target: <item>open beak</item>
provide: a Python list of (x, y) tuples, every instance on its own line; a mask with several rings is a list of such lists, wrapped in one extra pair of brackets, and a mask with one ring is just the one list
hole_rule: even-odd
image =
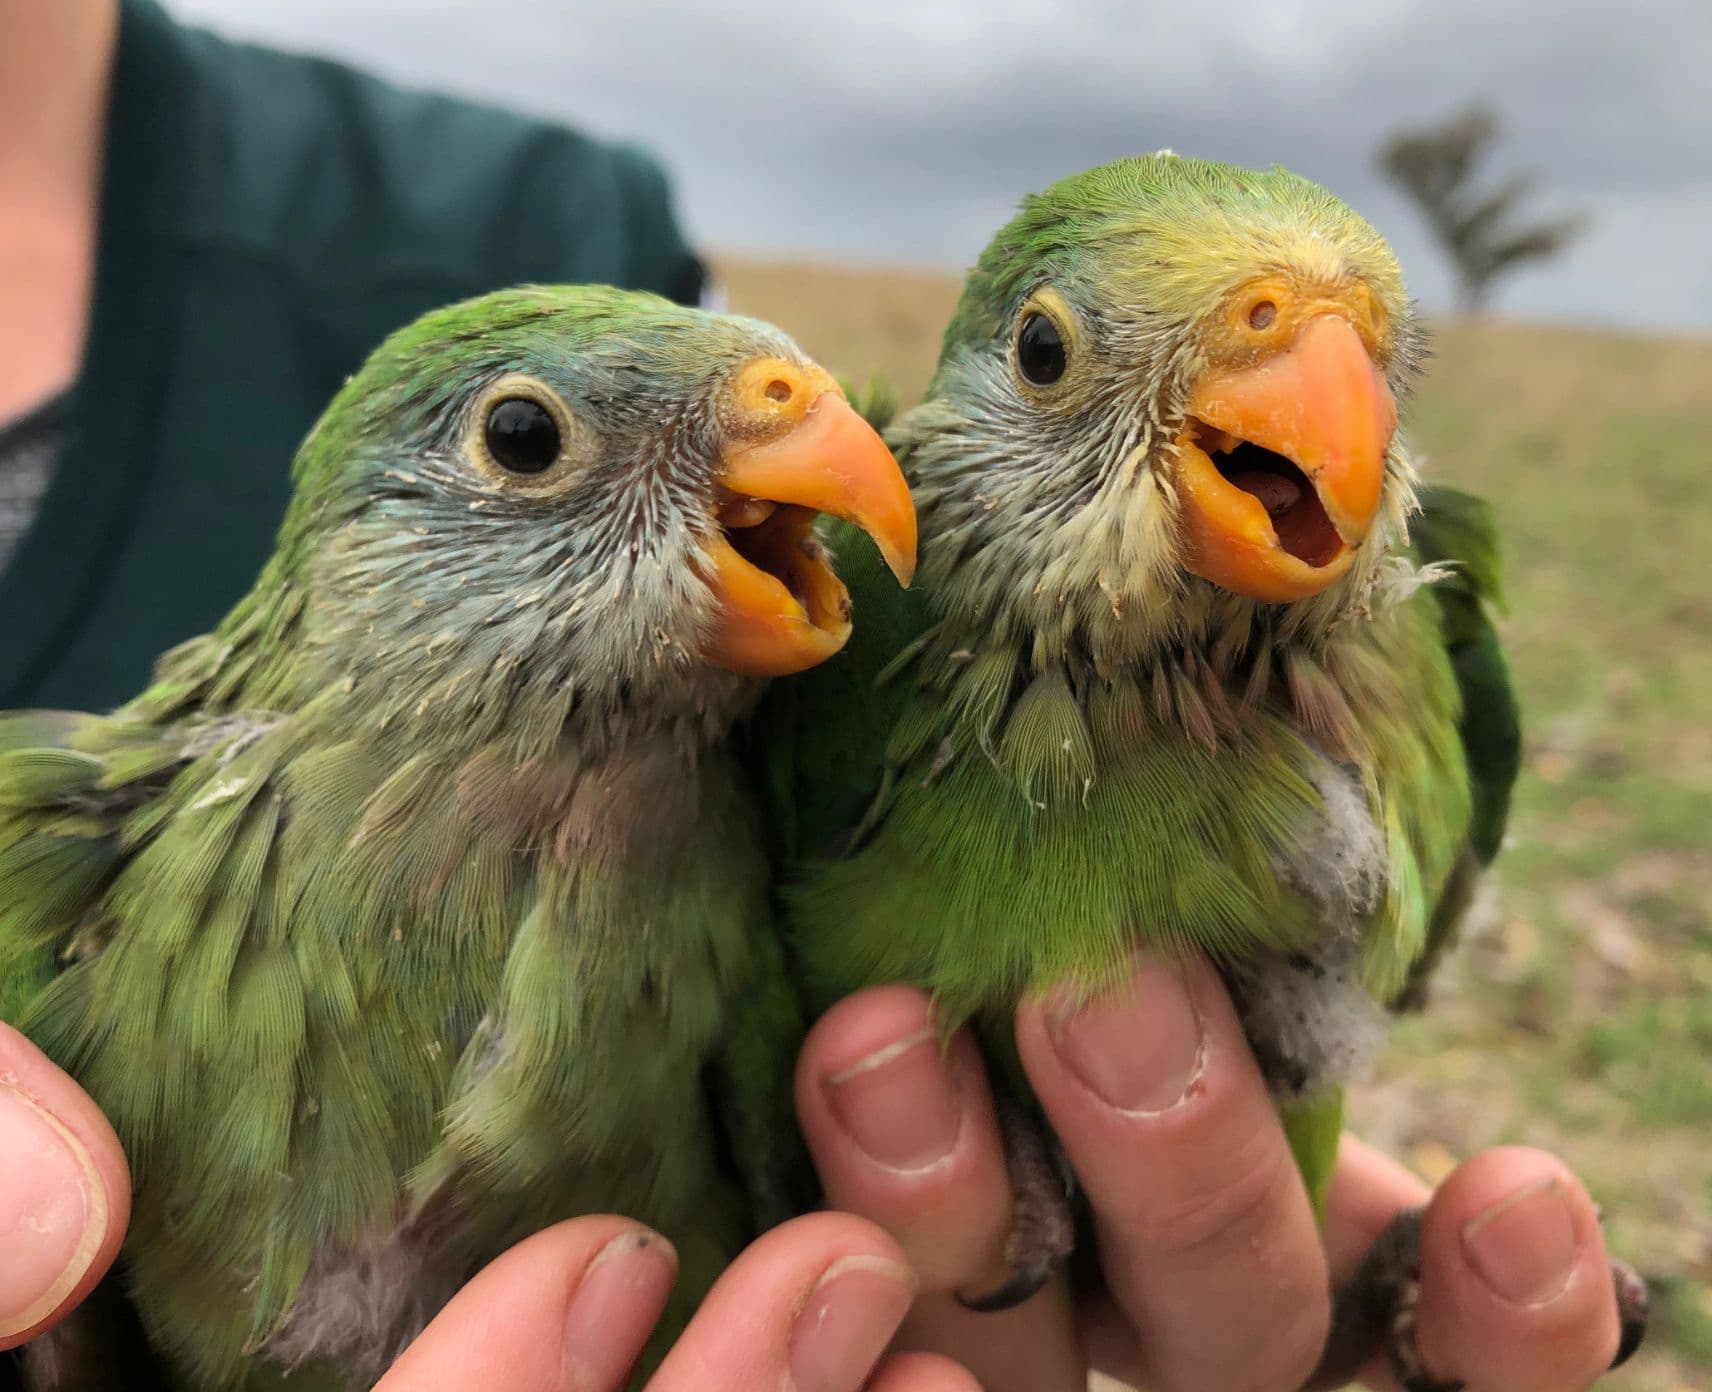
[(1376, 517), (1396, 411), (1392, 394), (1354, 326), (1338, 313), (1324, 313), (1306, 321), (1285, 349), (1249, 367), (1210, 370), (1193, 386), (1188, 405), (1189, 418), (1178, 440), (1177, 482), (1185, 568), (1233, 592), (1266, 602), (1288, 602), (1317, 594), (1346, 573)]
[(769, 383), (776, 391), (788, 387), (808, 400), (787, 432), (761, 443), (730, 446), (724, 455), (716, 517), (721, 530), (705, 547), (705, 575), (717, 601), (717, 619), (703, 652), (711, 663), (746, 675), (779, 676), (805, 670), (834, 655), (852, 632), (849, 596), (814, 531), (815, 516), (824, 512), (847, 520), (868, 533), (899, 582), (907, 586), (915, 570), (916, 518), (906, 483), (887, 446), (825, 377), (806, 377), (774, 373)]

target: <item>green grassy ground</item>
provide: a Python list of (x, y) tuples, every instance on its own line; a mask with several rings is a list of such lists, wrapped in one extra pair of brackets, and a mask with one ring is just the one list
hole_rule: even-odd
[[(1430, 1013), (1401, 1024), (1377, 1074), (1352, 1102), (1353, 1125), (1435, 1178), (1469, 1152), (1503, 1141), (1543, 1145), (1567, 1157), (1605, 1206), (1612, 1243), (1650, 1276), (1661, 1307), (1647, 1351), (1609, 1383), (1636, 1392), (1712, 1389), (1712, 497), (1712, 343), (1492, 324), (1443, 328), (1426, 384), (1404, 417), (1432, 477), (1477, 489), (1494, 502), (1505, 528), (1511, 607), (1505, 630), (1527, 717), (1527, 758), (1508, 845), (1463, 947), (1440, 981)], [(827, 363), (858, 377), (883, 371), (912, 399), (927, 379), (956, 288), (949, 278), (731, 261), (722, 266), (735, 308), (778, 321)]]
[(1661, 1299), (1661, 1319), (1647, 1360), (1612, 1382), (1639, 1388), (1712, 1387), (1712, 717), (1712, 500), (1704, 490), (1712, 436), (1712, 344), (1497, 326), (1444, 330), (1428, 384), (1410, 413), (1411, 433), (1437, 476), (1478, 489), (1492, 499), (1504, 524), (1511, 600), (1506, 635), (1527, 716), (1527, 756), (1508, 845), (1482, 916), (1429, 1015), (1403, 1025), (1375, 1082), (1355, 1104), (1356, 1123), (1429, 1167), (1499, 1140), (1542, 1144), (1568, 1157), (1606, 1208), (1613, 1245), (1644, 1267)]

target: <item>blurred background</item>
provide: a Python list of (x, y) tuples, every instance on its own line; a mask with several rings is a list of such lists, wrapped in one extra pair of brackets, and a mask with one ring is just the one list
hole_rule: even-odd
[(1023, 193), (1095, 162), (1160, 148), (1244, 164), (1282, 163), (1346, 196), (1394, 240), (1418, 295), (1433, 309), (1452, 302), (1452, 287), (1421, 226), (1375, 168), (1374, 151), (1392, 128), (1435, 121), (1475, 100), (1491, 104), (1504, 126), (1504, 162), (1538, 173), (1545, 203), (1587, 213), (1588, 230), (1557, 263), (1517, 275), (1500, 298), (1505, 311), (1534, 317), (1688, 330), (1712, 330), (1712, 6), (1697, 0), (1278, 0), (1207, 0), (1172, 6), (1109, 0), (840, 0), (812, 6), (741, 5), (695, 0), (600, 5), (563, 0), (411, 0), (169, 0), (170, 8), (227, 32), (343, 56), (398, 79), (489, 98), (651, 145), (673, 168), (687, 229), (706, 246), (887, 265), (965, 266)]
[(687, 231), (711, 255), (734, 307), (780, 322), (820, 359), (855, 375), (885, 373), (911, 398), (926, 383), (961, 272), (1023, 194), (1094, 162), (1159, 148), (1246, 164), (1282, 163), (1329, 186), (1366, 213), (1392, 241), (1436, 330), (1437, 358), (1406, 422), (1433, 475), (1489, 495), (1505, 524), (1510, 577), (1507, 634), (1528, 717), (1528, 756), (1508, 846), (1468, 944), (1447, 971), (1428, 1015), (1407, 1022), (1353, 1109), (1353, 1124), (1435, 1178), (1465, 1154), (1496, 1141), (1529, 1141), (1563, 1153), (1604, 1203), (1614, 1244), (1651, 1277), (1663, 1308), (1647, 1352), (1610, 1384), (1652, 1392), (1712, 1388), (1712, 504), (1712, 10), (1705, 0), (1275, 0), (1209, 0), (1168, 8), (1099, 0), (867, 0), (818, 6), (446, 0), (169, 0), (169, 8), (230, 35), (339, 56), (398, 80), (498, 101), (652, 147), (669, 164)]

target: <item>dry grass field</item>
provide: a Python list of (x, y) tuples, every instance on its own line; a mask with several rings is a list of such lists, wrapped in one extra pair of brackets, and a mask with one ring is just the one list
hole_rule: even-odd
[[(1509, 582), (1507, 637), (1527, 716), (1528, 754), (1507, 848), (1466, 945), (1444, 975), (1430, 1013), (1402, 1024), (1374, 1080), (1353, 1101), (1353, 1125), (1434, 1178), (1477, 1148), (1512, 1141), (1548, 1146), (1568, 1158), (1605, 1206), (1613, 1244), (1648, 1273), (1661, 1306), (1647, 1351), (1608, 1385), (1643, 1392), (1712, 1388), (1712, 491), (1712, 343), (1496, 324), (1444, 326), (1426, 385), (1405, 413), (1408, 432), (1435, 477), (1478, 489), (1494, 501), (1505, 527)], [(720, 266), (734, 308), (781, 323), (821, 360), (858, 380), (882, 372), (912, 401), (929, 377), (957, 282), (942, 275), (841, 270), (726, 259)]]

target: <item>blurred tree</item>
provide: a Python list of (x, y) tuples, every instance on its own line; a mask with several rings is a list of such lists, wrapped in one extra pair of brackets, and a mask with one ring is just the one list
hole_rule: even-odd
[(1515, 175), (1484, 194), (1474, 184), (1476, 169), (1498, 136), (1498, 117), (1488, 108), (1478, 104), (1438, 125), (1396, 131), (1380, 149), (1380, 168), (1417, 204), (1449, 255), (1458, 278), (1462, 310), (1478, 313), (1487, 301), (1493, 279), (1524, 262), (1553, 257), (1585, 227), (1586, 219), (1578, 214), (1549, 220), (1515, 221), (1520, 207), (1536, 186), (1532, 175)]

